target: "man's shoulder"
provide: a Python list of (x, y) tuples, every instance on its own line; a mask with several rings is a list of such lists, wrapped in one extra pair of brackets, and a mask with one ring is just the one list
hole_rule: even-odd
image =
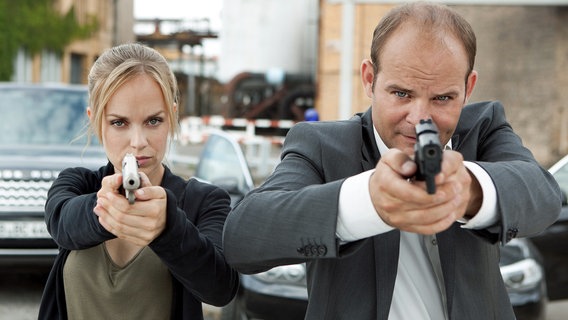
[(344, 151), (354, 152), (351, 148), (360, 148), (361, 143), (362, 129), (361, 120), (352, 119), (347, 120), (308, 122), (302, 122), (295, 125), (288, 133), (285, 139), (283, 149), (283, 153), (293, 150), (304, 150), (311, 149), (312, 151), (321, 150), (340, 149)]
[(504, 108), (501, 102), (497, 100), (491, 101), (484, 101), (467, 104), (462, 110), (462, 118), (464, 115), (471, 116), (476, 114), (480, 115), (485, 114), (491, 114), (495, 112), (504, 112)]
[(294, 126), (312, 126), (319, 129), (340, 128), (347, 128), (352, 127), (361, 126), (361, 117), (355, 116), (347, 120), (339, 120), (317, 121), (309, 121), (299, 122)]
[(304, 132), (306, 131), (310, 132), (311, 131), (326, 135), (331, 134), (335, 134), (339, 133), (343, 134), (346, 132), (352, 131), (359, 132), (362, 124), (360, 118), (356, 117), (346, 120), (321, 121), (307, 122), (300, 122), (295, 125), (290, 131), (300, 131)]
[(472, 126), (481, 123), (486, 122), (490, 122), (496, 119), (500, 121), (505, 120), (505, 109), (500, 101), (484, 101), (469, 104), (465, 106), (462, 110), (458, 126)]

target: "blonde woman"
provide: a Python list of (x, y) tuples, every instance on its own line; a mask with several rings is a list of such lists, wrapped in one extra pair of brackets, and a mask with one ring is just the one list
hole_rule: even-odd
[[(237, 273), (226, 263), (221, 247), (223, 226), (230, 207), (230, 198), (222, 189), (191, 179), (187, 181), (175, 175), (162, 163), (169, 140), (177, 130), (176, 80), (167, 62), (157, 51), (139, 44), (125, 44), (110, 49), (97, 59), (89, 74), (89, 106), (87, 110), (91, 132), (101, 141), (109, 161), (107, 165), (95, 171), (84, 168), (70, 168), (62, 171), (48, 193), (45, 217), (48, 229), (60, 249), (44, 291), (39, 314), (39, 319), (203, 319), (201, 302), (219, 306), (228, 303), (235, 295), (238, 285)], [(126, 154), (134, 154), (139, 166), (141, 188), (135, 191), (135, 202), (130, 204), (122, 189), (122, 161)]]

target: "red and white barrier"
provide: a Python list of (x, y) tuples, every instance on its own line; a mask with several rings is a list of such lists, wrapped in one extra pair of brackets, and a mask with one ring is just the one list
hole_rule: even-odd
[(290, 129), (295, 123), (295, 121), (289, 120), (252, 119), (236, 118), (225, 118), (221, 116), (214, 115), (212, 116), (196, 117), (192, 116), (181, 119), (180, 124), (180, 135), (179, 139), (182, 144), (195, 143), (201, 143), (206, 140), (209, 135), (209, 131), (213, 129), (219, 130), (225, 127), (231, 127), (226, 130), (237, 135), (237, 141), (241, 143), (249, 140), (260, 139), (267, 139), (273, 144), (283, 144), (284, 136), (260, 136), (256, 134), (256, 128)]

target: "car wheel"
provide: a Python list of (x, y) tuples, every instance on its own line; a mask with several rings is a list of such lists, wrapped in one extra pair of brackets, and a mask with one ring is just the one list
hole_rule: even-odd
[(240, 307), (235, 298), (228, 304), (221, 309), (221, 313), (220, 320), (249, 320), (249, 318), (244, 311)]

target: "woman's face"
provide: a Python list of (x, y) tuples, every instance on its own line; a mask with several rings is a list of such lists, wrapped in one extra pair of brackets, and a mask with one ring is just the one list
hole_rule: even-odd
[(149, 76), (145, 74), (140, 74), (122, 85), (110, 99), (103, 112), (102, 131), (103, 144), (108, 158), (114, 166), (116, 172), (121, 172), (123, 156), (128, 153), (132, 153), (138, 161), (139, 169), (147, 175), (153, 185), (159, 185), (162, 179), (164, 171), (162, 163), (167, 148), (169, 128), (167, 107), (159, 85)]

